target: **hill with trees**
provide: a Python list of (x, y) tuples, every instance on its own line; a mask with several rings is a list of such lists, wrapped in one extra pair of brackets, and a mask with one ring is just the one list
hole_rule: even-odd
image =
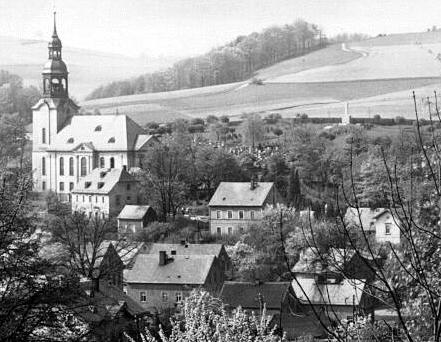
[(216, 48), (203, 55), (185, 59), (177, 62), (171, 67), (165, 70), (146, 74), (132, 79), (114, 82), (100, 87), (93, 91), (86, 99), (93, 99), (137, 94), (168, 91), (230, 83), (244, 80), (252, 77), (256, 70), (270, 66), (280, 61), (302, 55), (325, 46), (326, 40), (317, 25), (299, 19), (292, 24), (281, 26), (274, 26), (264, 29), (261, 33), (254, 32), (246, 36), (239, 36), (231, 42)]

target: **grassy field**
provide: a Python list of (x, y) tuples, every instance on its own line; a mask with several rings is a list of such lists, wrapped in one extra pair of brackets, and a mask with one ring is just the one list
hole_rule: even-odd
[(441, 50), (441, 44), (419, 45), (414, 44), (412, 45), (401, 45), (381, 46), (363, 47), (354, 44), (352, 48), (365, 52), (365, 55), (346, 63), (335, 65), (329, 65), (294, 73), (290, 73), (277, 77), (268, 79), (267, 82), (279, 82), (283, 83), (292, 82), (328, 82), (352, 80), (381, 79), (404, 78), (429, 77), (441, 76), (441, 61), (435, 58)]
[(82, 103), (87, 110), (99, 109), (104, 114), (118, 112), (128, 114), (141, 124), (151, 121), (169, 121), (179, 117), (204, 117), (208, 115), (221, 115), (236, 116), (245, 113), (279, 113), (286, 117), (294, 116), (300, 113), (306, 113), (311, 116), (341, 116), (344, 112), (344, 102), (349, 102), (351, 116), (372, 116), (379, 113), (382, 117), (395, 117), (399, 115), (409, 118), (414, 118), (413, 104), (411, 100), (412, 89), (417, 91), (419, 109), (424, 116), (426, 110), (420, 99), (430, 95), (441, 87), (441, 62), (435, 58), (441, 51), (441, 33), (437, 32), (415, 34), (393, 35), (350, 44), (346, 46), (336, 45), (307, 55), (282, 62), (258, 72), (256, 76), (265, 80), (263, 85), (256, 85), (245, 82), (209, 87), (154, 94), (146, 94), (96, 100)]

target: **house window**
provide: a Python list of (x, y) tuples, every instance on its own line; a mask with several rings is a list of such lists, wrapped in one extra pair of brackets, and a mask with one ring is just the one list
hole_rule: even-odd
[(182, 292), (176, 292), (176, 302), (178, 302), (178, 303), (182, 301)]
[(115, 161), (113, 157), (111, 157), (110, 160), (110, 168), (114, 168), (115, 166)]
[(105, 166), (105, 161), (104, 157), (100, 157), (100, 168), (104, 168)]
[(228, 235), (232, 235), (232, 227), (228, 227)]
[(162, 292), (161, 294), (162, 300), (163, 302), (167, 302), (168, 300), (168, 293), (166, 292)]
[(89, 203), (93, 202), (92, 201), (92, 196), (89, 196)]
[(82, 157), (80, 163), (80, 168), (81, 170), (80, 175), (82, 176), (86, 176), (87, 172), (87, 164), (86, 157)]
[(43, 176), (47, 175), (46, 174), (46, 159), (44, 156), (42, 159), (42, 169), (41, 171)]
[(64, 182), (60, 182), (59, 185), (59, 189), (60, 191), (64, 191)]
[(146, 292), (140, 292), (140, 302), (145, 302), (147, 301)]
[(64, 176), (64, 158), (62, 157), (60, 157), (59, 162), (59, 172), (60, 176)]
[(218, 210), (216, 213), (216, 215), (217, 219), (221, 219), (221, 211)]
[(78, 203), (78, 195), (76, 195), (76, 200)]
[(116, 204), (116, 205), (120, 205), (121, 199), (120, 195), (117, 195), (115, 200)]
[(42, 183), (42, 190), (45, 191), (46, 189), (46, 183), (44, 180)]
[(42, 143), (45, 144), (46, 144), (46, 129), (44, 128), (42, 128)]
[(131, 184), (127, 184), (126, 187), (127, 191), (130, 191), (131, 189)]
[(69, 185), (69, 191), (72, 191), (74, 187), (74, 183), (72, 182), (70, 182)]
[(217, 235), (219, 235), (220, 237), (221, 233), (221, 227), (217, 227)]
[(69, 159), (69, 175), (72, 176), (74, 175), (74, 159), (75, 158), (71, 157)]
[(228, 211), (227, 214), (228, 219), (232, 219), (233, 217), (233, 215), (232, 211)]
[(105, 199), (103, 195), (102, 197), (102, 203), (106, 202), (105, 201)]
[(391, 223), (386, 223), (385, 226), (385, 235), (390, 235), (391, 233)]
[(85, 201), (85, 196), (83, 194), (82, 199), (83, 204)]
[(239, 219), (243, 219), (244, 217), (244, 213), (241, 209), (241, 211), (239, 211)]
[(131, 196), (127, 196), (127, 201), (130, 201), (131, 200)]
[(244, 227), (239, 227), (239, 231), (242, 235), (244, 232)]
[(95, 203), (98, 203), (98, 196), (95, 196)]
[(255, 213), (253, 209), (250, 213), (250, 218), (253, 219), (255, 218)]

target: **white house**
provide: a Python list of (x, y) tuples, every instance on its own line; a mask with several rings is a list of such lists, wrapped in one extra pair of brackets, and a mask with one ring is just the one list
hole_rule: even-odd
[(400, 244), (400, 231), (398, 218), (393, 216), (390, 210), (386, 208), (380, 208), (374, 209), (363, 207), (358, 209), (349, 207), (346, 212), (345, 219), (346, 224), (353, 225), (361, 228), (368, 234), (375, 235), (375, 240), (378, 242), (390, 242), (394, 244)]

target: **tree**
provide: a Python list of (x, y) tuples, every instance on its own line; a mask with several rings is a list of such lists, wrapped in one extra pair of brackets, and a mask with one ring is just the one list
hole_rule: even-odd
[(301, 209), (302, 197), (301, 190), (300, 179), (298, 171), (293, 167), (290, 171), (288, 183), (287, 199), (287, 203), (291, 206), (297, 209)]
[(265, 129), (263, 120), (257, 115), (248, 116), (242, 126), (242, 135), (244, 139), (243, 143), (250, 146), (254, 149), (257, 144), (263, 142), (265, 134)]
[(0, 336), (0, 341), (27, 341), (38, 340), (55, 341), (59, 336), (52, 335), (50, 331), (63, 331), (65, 340), (70, 340), (69, 329), (64, 324), (62, 319), (66, 307), (70, 307), (73, 299), (77, 293), (75, 282), (68, 274), (61, 278), (55, 265), (40, 256), (41, 246), (41, 239), (36, 225), (37, 219), (32, 214), (28, 199), (32, 184), (30, 177), (20, 171), (15, 173), (1, 171), (0, 176)]

